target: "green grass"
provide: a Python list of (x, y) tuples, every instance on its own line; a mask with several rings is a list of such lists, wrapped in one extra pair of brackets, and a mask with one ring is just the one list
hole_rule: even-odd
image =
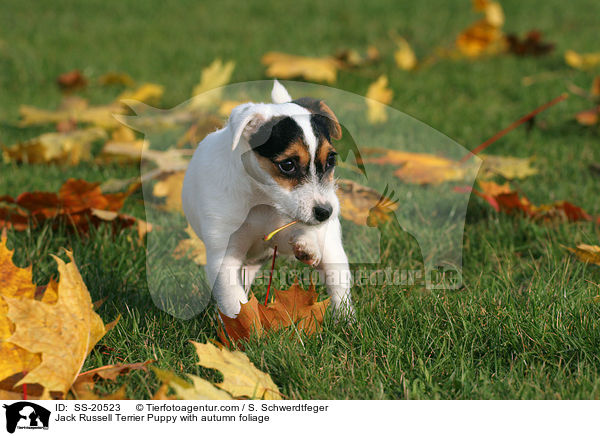
[[(180, 2), (175, 5), (157, 1), (138, 2), (60, 1), (43, 6), (33, 2), (4, 0), (0, 9), (0, 142), (8, 145), (46, 130), (16, 128), (20, 103), (54, 109), (62, 97), (54, 82), (57, 75), (77, 67), (93, 78), (109, 71), (127, 71), (135, 80), (161, 83), (166, 89), (163, 106), (168, 108), (187, 100), (203, 69), (216, 57), (237, 61), (232, 82), (265, 79), (261, 54), (274, 50), (307, 55), (326, 55), (344, 48), (366, 49), (369, 44), (377, 45), (384, 57), (382, 64), (340, 74), (335, 86), (361, 95), (379, 74), (386, 73), (395, 93), (392, 105), (438, 130), (471, 149), (514, 120), (565, 91), (569, 82), (588, 89), (594, 73), (571, 70), (561, 58), (566, 48), (582, 52), (599, 51), (597, 32), (600, 3), (591, 1), (502, 1), (506, 16), (505, 31), (523, 33), (535, 25), (557, 48), (551, 55), (539, 58), (519, 58), (506, 55), (476, 60), (445, 60), (417, 72), (399, 71), (394, 65), (389, 31), (404, 35), (412, 44), (422, 58), (439, 46), (451, 44), (455, 35), (475, 18), (468, 2), (320, 2)], [(600, 268), (582, 265), (560, 246), (598, 242), (599, 232), (594, 223), (538, 224), (523, 218), (496, 214), (479, 198), (470, 199), (463, 248), (465, 286), (458, 291), (430, 292), (418, 287), (369, 286), (353, 289), (358, 321), (349, 327), (327, 321), (323, 332), (299, 342), (284, 333), (248, 342), (246, 352), (259, 368), (269, 373), (287, 397), (307, 399), (430, 399), (600, 398), (600, 307), (592, 299), (600, 293)], [(203, 342), (216, 337), (212, 307), (190, 321), (179, 320), (156, 308), (147, 290), (144, 247), (136, 243), (136, 233), (127, 229), (116, 235), (102, 227), (87, 237), (47, 227), (9, 235), (19, 265), (33, 264), (36, 283), (45, 283), (57, 270), (49, 255), (70, 247), (94, 300), (109, 297), (98, 312), (106, 322), (122, 315), (116, 327), (102, 339), (85, 364), (86, 370), (104, 364), (155, 359), (158, 367), (215, 377), (197, 367), (191, 340)], [(517, 183), (535, 204), (566, 199), (599, 216), (600, 178), (588, 170), (590, 162), (600, 162), (599, 129), (578, 126), (571, 115), (592, 105), (588, 101), (574, 96), (539, 116), (536, 127), (529, 132), (520, 127), (487, 150), (492, 154), (534, 157), (540, 173)], [(95, 181), (133, 176), (139, 170), (134, 166), (83, 164), (77, 166), (0, 164), (0, 195), (36, 190), (56, 191), (69, 176)], [(384, 261), (404, 266), (420, 262), (418, 248), (408, 235), (392, 233), (392, 245)], [(159, 385), (153, 375), (139, 372), (127, 377), (129, 394), (137, 398), (149, 397)], [(80, 94), (96, 104), (109, 103), (120, 90), (91, 86)], [(144, 218), (140, 193), (127, 200), (125, 211)], [(529, 75), (538, 79), (526, 87), (520, 80)]]

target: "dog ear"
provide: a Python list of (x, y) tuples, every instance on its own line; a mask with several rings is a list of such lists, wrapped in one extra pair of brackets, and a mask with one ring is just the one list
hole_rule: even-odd
[(275, 79), (274, 81), (273, 88), (271, 94), (272, 102), (278, 104), (283, 103), (287, 103), (293, 101), (290, 95), (286, 89), (279, 81)]
[(297, 104), (307, 109), (314, 114), (321, 116), (328, 131), (330, 137), (337, 140), (341, 139), (342, 135), (342, 130), (337, 118), (329, 106), (323, 101), (308, 97), (293, 100), (293, 103)]
[(249, 139), (253, 134), (257, 132), (261, 125), (266, 121), (264, 116), (260, 112), (256, 104), (250, 103), (243, 104), (233, 109), (229, 118), (228, 127), (231, 132), (232, 150), (236, 149), (243, 135), (244, 139)]

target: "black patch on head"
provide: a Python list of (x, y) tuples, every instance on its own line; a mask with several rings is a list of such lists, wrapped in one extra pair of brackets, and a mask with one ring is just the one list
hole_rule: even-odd
[(251, 136), (249, 142), (253, 150), (262, 156), (269, 159), (273, 159), (284, 152), (291, 143), (301, 139), (303, 135), (302, 129), (290, 116), (282, 116), (280, 117), (275, 117), (263, 124), (254, 135)]
[(336, 128), (336, 121), (331, 118), (327, 113), (322, 110), (322, 100), (320, 100), (308, 97), (304, 97), (291, 101), (294, 103), (305, 108), (311, 112), (311, 126), (319, 142), (320, 142), (320, 138), (326, 138), (330, 143), (332, 134)]

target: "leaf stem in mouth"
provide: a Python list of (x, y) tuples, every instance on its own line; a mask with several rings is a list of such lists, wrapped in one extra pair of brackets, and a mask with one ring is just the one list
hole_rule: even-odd
[(295, 220), (280, 227), (276, 229), (264, 237), (264, 241), (268, 241), (270, 240), (279, 232), (299, 222), (298, 220)]

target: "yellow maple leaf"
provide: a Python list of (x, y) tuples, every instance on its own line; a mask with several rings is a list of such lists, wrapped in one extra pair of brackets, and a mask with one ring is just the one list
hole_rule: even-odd
[(564, 55), (565, 61), (568, 65), (574, 68), (584, 70), (591, 69), (600, 64), (600, 52), (591, 53), (583, 54), (578, 53), (572, 50), (567, 50)]
[(238, 398), (242, 397), (259, 399), (272, 400), (281, 399), (278, 387), (274, 383), (269, 375), (257, 369), (245, 354), (239, 351), (230, 351), (224, 348), (218, 348), (214, 345), (209, 343), (203, 344), (192, 342), (196, 349), (200, 366), (217, 370), (223, 374), (223, 382), (215, 384), (218, 387), (227, 392), (232, 396)]
[(378, 79), (369, 86), (366, 96), (367, 100), (367, 118), (370, 124), (376, 124), (386, 122), (388, 118), (385, 105), (391, 104), (393, 96), (393, 91), (388, 88), (388, 79), (386, 75), (381, 75)]
[(398, 67), (404, 70), (413, 70), (417, 65), (417, 60), (416, 56), (409, 43), (403, 37), (399, 37), (394, 40), (397, 45), (397, 49), (394, 53), (394, 58)]
[(303, 77), (308, 80), (321, 81), (332, 83), (336, 82), (337, 71), (340, 66), (340, 62), (336, 59), (331, 57), (318, 58), (292, 55), (279, 52), (269, 52), (262, 56), (262, 63), (267, 66), (267, 70), (266, 74), (271, 77), (286, 79), (298, 77)]
[(63, 133), (55, 132), (46, 133), (34, 138), (14, 145), (10, 147), (3, 147), (3, 159), (8, 162), (43, 163), (48, 163), (52, 162), (61, 163), (67, 163), (71, 165), (76, 165), (81, 161), (87, 161), (91, 159), (91, 155), (90, 151), (92, 142), (106, 137), (105, 131), (97, 126), (92, 128), (82, 129)]
[(77, 376), (87, 356), (95, 344), (100, 340), (107, 330), (100, 317), (94, 312), (91, 298), (74, 261), (72, 253), (67, 251), (67, 255), (72, 262), (66, 263), (56, 256), (60, 280), (53, 291), (58, 295), (54, 304), (29, 298), (19, 298), (6, 295), (4, 287), (0, 290), (2, 297), (8, 308), (7, 316), (2, 318), (2, 323), (11, 322), (15, 327), (13, 334), (5, 341), (41, 356), (41, 362), (27, 373), (14, 387), (25, 384), (38, 384), (44, 388), (44, 396), (48, 397), (50, 393), (58, 393), (64, 398)]
[(236, 64), (232, 60), (224, 64), (221, 59), (217, 59), (202, 71), (200, 83), (194, 87), (192, 94), (194, 96), (189, 105), (194, 108), (206, 108), (217, 105), (220, 101), (222, 96), (222, 90), (216, 90), (206, 95), (203, 94), (213, 89), (221, 87), (229, 83), (232, 74)]
[[(3, 380), (15, 374), (22, 372), (29, 372), (41, 362), (40, 353), (33, 353), (19, 346), (7, 341), (15, 330), (14, 324), (7, 318), (8, 306), (4, 299), (0, 297), (0, 380)], [(24, 299), (33, 299), (37, 288), (32, 282), (32, 275), (31, 266), (24, 268), (18, 268), (11, 262), (14, 252), (6, 247), (6, 232), (4, 231), (0, 240), (0, 296)]]

